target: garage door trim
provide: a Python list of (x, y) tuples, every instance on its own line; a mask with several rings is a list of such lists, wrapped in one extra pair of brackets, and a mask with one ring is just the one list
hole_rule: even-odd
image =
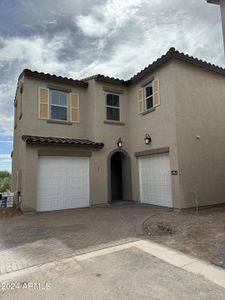
[(163, 147), (161, 148), (157, 148), (143, 151), (135, 152), (135, 157), (145, 156), (157, 154), (169, 153), (169, 147)]
[(39, 150), (38, 151), (38, 156), (63, 156), (86, 157), (91, 157), (92, 153), (91, 151), (76, 151), (60, 150), (56, 150), (52, 151), (52, 150), (41, 149)]

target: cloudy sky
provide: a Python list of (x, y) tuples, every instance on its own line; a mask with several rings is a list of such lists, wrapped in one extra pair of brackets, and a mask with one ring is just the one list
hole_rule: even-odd
[(98, 73), (126, 79), (133, 75), (163, 54), (172, 46), (181, 51), (224, 67), (225, 61), (223, 55), (222, 32), (219, 6), (206, 3), (202, 0), (86, 0), (0, 0), (0, 169), (11, 169), (10, 153), (12, 148), (13, 120), (13, 103), (18, 75), (25, 68), (76, 78), (80, 78)]

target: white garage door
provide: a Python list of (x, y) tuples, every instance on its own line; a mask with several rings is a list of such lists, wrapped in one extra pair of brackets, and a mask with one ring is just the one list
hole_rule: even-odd
[(171, 175), (169, 158), (169, 154), (155, 154), (157, 155), (152, 155), (141, 157), (139, 159), (139, 174), (140, 194), (140, 198), (142, 203), (146, 203), (155, 205), (168, 207), (172, 207), (172, 203), (171, 180)]
[(40, 156), (38, 164), (38, 175), (37, 198), (37, 211), (48, 211), (90, 206), (89, 205), (89, 158), (87, 157), (44, 156)]

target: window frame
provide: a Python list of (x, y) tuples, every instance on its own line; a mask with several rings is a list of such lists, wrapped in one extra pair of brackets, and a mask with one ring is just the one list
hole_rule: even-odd
[[(106, 118), (107, 121), (116, 122), (121, 122), (121, 110), (120, 99), (120, 95), (116, 94), (118, 93), (107, 92), (106, 94), (105, 101)], [(107, 114), (107, 108), (110, 108), (119, 110), (119, 120), (108, 119)], [(107, 103), (107, 96), (109, 95), (118, 96), (118, 98), (119, 106), (115, 106), (109, 105)]]
[[(49, 120), (59, 121), (66, 122), (70, 122), (71, 117), (70, 114), (70, 93), (64, 92), (66, 91), (61, 91), (53, 89), (49, 89)], [(67, 109), (67, 119), (65, 120), (60, 119), (52, 118), (52, 106), (58, 107), (62, 107)], [(67, 98), (67, 103), (66, 107), (65, 105), (56, 104), (52, 104), (52, 92), (56, 92), (61, 94), (65, 94)]]
[[(148, 111), (154, 108), (154, 101), (153, 97), (154, 97), (153, 85), (153, 81), (152, 81), (145, 86), (144, 87), (144, 96), (145, 106), (144, 104), (145, 111)], [(153, 88), (152, 89), (152, 93), (151, 95), (147, 97), (146, 94), (146, 89), (149, 87)], [(152, 98), (152, 106), (149, 108), (147, 108), (147, 100), (150, 98)]]

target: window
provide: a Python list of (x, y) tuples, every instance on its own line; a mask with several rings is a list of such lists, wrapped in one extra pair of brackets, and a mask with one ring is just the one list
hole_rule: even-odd
[(141, 86), (142, 87), (137, 90), (137, 102), (138, 114), (145, 114), (154, 111), (156, 107), (160, 106), (159, 84), (159, 80), (160, 79), (156, 78)]
[(146, 86), (145, 89), (145, 106), (146, 110), (151, 109), (153, 106), (153, 89), (152, 82)]
[(107, 120), (118, 121), (120, 121), (120, 109), (119, 96), (114, 94), (107, 94), (106, 101), (106, 110)]
[(69, 114), (68, 113), (68, 95), (67, 93), (53, 90), (50, 93), (50, 111), (51, 119), (68, 121), (68, 118)]

